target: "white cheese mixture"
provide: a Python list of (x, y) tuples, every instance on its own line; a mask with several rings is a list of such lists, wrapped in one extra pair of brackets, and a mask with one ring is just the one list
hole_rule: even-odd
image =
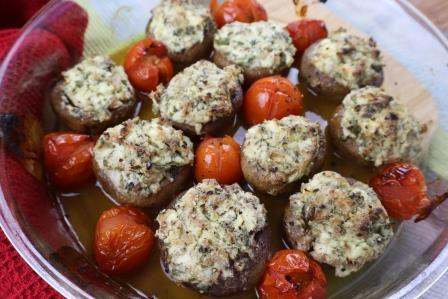
[(160, 191), (161, 183), (165, 180), (174, 181), (173, 171), (180, 167), (192, 164), (194, 159), (193, 152), (193, 145), (189, 138), (183, 135), (182, 131), (177, 130), (157, 119), (149, 121), (134, 118), (106, 130), (99, 138), (93, 150), (93, 156), (96, 162), (120, 193), (126, 195), (149, 196)]
[(318, 70), (326, 74), (337, 81), (338, 83), (351, 89), (356, 89), (371, 84), (382, 76), (382, 64), (380, 55), (380, 51), (376, 48), (376, 44), (372, 39), (366, 40), (348, 33), (344, 29), (340, 29), (330, 34), (328, 38), (320, 40), (310, 56), (311, 62)]
[(159, 85), (158, 89), (150, 95), (153, 101), (153, 109), (155, 113), (159, 113), (162, 117), (180, 124), (184, 124), (193, 127), (198, 135), (201, 133), (203, 125), (223, 117), (229, 116), (233, 112), (232, 99), (243, 80), (242, 70), (236, 66), (229, 66), (222, 69), (218, 68), (215, 64), (205, 60), (201, 60), (192, 65), (173, 77), (168, 86)]
[(167, 275), (176, 282), (187, 283), (195, 286), (204, 292), (221, 279), (233, 277), (235, 271), (242, 271), (247, 270), (247, 258), (256, 259), (254, 252), (257, 245), (255, 235), (264, 229), (267, 224), (266, 216), (267, 212), (256, 196), (251, 193), (243, 191), (237, 184), (220, 186), (215, 180), (206, 180), (187, 191), (172, 207), (161, 211), (156, 220), (160, 226), (156, 233), (167, 253), (165, 265), (167, 269)]
[(130, 102), (134, 101), (134, 94), (133, 89), (122, 66), (118, 66), (108, 58), (101, 56), (86, 59), (69, 70), (62, 73), (63, 79), (63, 98), (71, 104), (67, 106), (71, 113), (75, 115), (80, 114), (87, 115), (99, 121), (104, 121), (109, 120), (112, 116), (113, 111)]
[(382, 254), (394, 234), (387, 214), (376, 194), (368, 185), (357, 181), (351, 184), (348, 180), (337, 173), (329, 171), (325, 171), (315, 175), (307, 184), (302, 184), (301, 191), (291, 196), (289, 204), (290, 212), (285, 214), (285, 224), (287, 232), (295, 231), (293, 248), (308, 251), (318, 261), (335, 267), (337, 277), (344, 277), (362, 268), (364, 264), (377, 258)]
[(162, 41), (167, 48), (169, 53), (180, 53), (189, 49), (204, 40), (206, 25), (212, 23), (213, 25), (213, 20), (209, 10), (206, 6), (195, 4), (187, 0), (163, 0), (152, 12), (152, 18), (148, 28), (149, 33), (157, 40)]
[(260, 22), (247, 23), (235, 22), (226, 25), (219, 30), (215, 36), (214, 43), (215, 51), (219, 51), (230, 61), (246, 69), (266, 68), (273, 69), (285, 68), (291, 66), (294, 60), (296, 50), (288, 33), (278, 24), (262, 21)]
[(420, 125), (413, 116), (409, 113), (405, 107), (381, 89), (376, 87), (365, 87), (365, 88), (353, 91), (343, 100), (343, 112), (341, 121), (342, 133), (342, 140), (352, 139), (356, 143), (358, 153), (367, 160), (374, 162), (375, 166), (379, 166), (387, 162), (398, 160), (415, 161), (421, 152), (421, 144), (422, 140), (420, 132)]
[[(247, 131), (242, 148), (242, 153), (252, 167), (256, 168), (258, 172), (265, 173), (271, 173), (276, 176), (277, 180), (281, 181), (285, 184), (293, 182), (309, 174), (319, 153), (321, 133), (319, 124), (312, 122), (301, 116), (290, 116), (277, 120), (269, 120), (252, 127)], [(275, 195), (275, 189), (270, 194)]]

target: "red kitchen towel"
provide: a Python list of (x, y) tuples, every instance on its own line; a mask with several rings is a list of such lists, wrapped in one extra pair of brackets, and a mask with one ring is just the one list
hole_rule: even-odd
[(0, 232), (0, 254), (1, 258), (0, 267), (0, 298), (38, 298), (43, 299), (48, 298), (64, 298), (37, 275), (23, 260), (15, 250), (2, 232)]
[[(38, 88), (33, 88), (44, 84), (52, 75), (51, 71), (39, 72), (39, 76), (33, 75), (33, 63), (52, 63), (47, 67), (53, 71), (66, 68), (71, 62), (75, 61), (81, 56), (83, 47), (83, 35), (87, 25), (87, 16), (83, 10), (74, 3), (67, 2), (38, 28), (34, 29), (23, 42), (25, 46), (18, 50), (10, 65), (7, 78), (3, 81), (0, 96), (1, 109), (19, 114), (25, 105), (37, 118), (40, 113), (40, 99), (43, 95)], [(2, 231), (0, 231), (0, 298), (63, 298), (59, 294), (35, 273), (23, 260), (11, 245)], [(0, 1), (0, 64), (13, 43), (20, 34), (21, 28), (48, 0), (15, 0), (13, 1)], [(24, 79), (28, 80), (30, 88), (23, 88), (17, 83)]]
[(2, 0), (0, 3), (0, 28), (19, 28), (23, 26), (41, 7), (50, 0)]
[[(1, 258), (0, 267), (0, 298), (62, 298), (59, 294), (43, 280), (29, 267), (12, 246), (2, 231), (0, 231), (0, 254)], [(10, 29), (8, 30), (0, 30), (0, 63), (9, 48), (18, 36), (20, 32), (20, 29)]]

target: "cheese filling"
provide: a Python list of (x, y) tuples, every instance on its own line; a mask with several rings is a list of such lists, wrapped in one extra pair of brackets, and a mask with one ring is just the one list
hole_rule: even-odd
[(356, 143), (358, 153), (369, 161), (374, 162), (375, 166), (379, 166), (389, 161), (400, 160), (415, 161), (419, 156), (421, 152), (421, 145), (422, 139), (420, 133), (420, 127), (417, 121), (407, 110), (407, 109), (392, 97), (379, 88), (373, 87), (368, 87), (351, 92), (343, 101), (343, 112), (341, 122), (343, 141), (350, 139)]
[(156, 220), (160, 226), (156, 233), (156, 235), (164, 245), (167, 254), (166, 259), (167, 273), (174, 281), (192, 284), (204, 292), (221, 279), (225, 279), (233, 276), (235, 271), (247, 271), (247, 259), (255, 259), (254, 250), (257, 246), (255, 235), (267, 226), (266, 210), (257, 197), (251, 193), (243, 191), (237, 184), (220, 186), (215, 180), (205, 180), (189, 190), (177, 201), (173, 207), (161, 211)]
[(370, 84), (378, 79), (382, 76), (382, 64), (380, 55), (380, 51), (376, 47), (375, 42), (371, 39), (367, 41), (359, 37), (349, 34), (345, 30), (341, 29), (330, 34), (329, 37), (318, 42), (316, 48), (314, 48), (313, 55), (310, 55), (311, 63), (319, 70), (335, 80), (339, 83), (351, 89), (356, 89)]
[(282, 180), (285, 184), (293, 182), (310, 173), (320, 149), (320, 139), (321, 133), (319, 124), (310, 121), (300, 116), (290, 116), (277, 120), (270, 120), (252, 127), (247, 131), (242, 151), (248, 162), (262, 172), (269, 172), (273, 173)]
[(345, 178), (337, 173), (329, 171), (324, 171), (314, 176), (307, 184), (303, 184), (300, 192), (290, 196), (290, 204), (291, 214), (284, 220), (287, 230), (301, 231), (302, 235), (296, 237), (295, 248), (307, 251), (318, 261), (335, 267), (337, 277), (344, 277), (362, 268), (364, 264), (377, 258), (382, 254), (394, 234), (387, 214), (376, 194), (368, 185), (357, 181), (352, 184)]
[(187, 125), (193, 127), (198, 135), (200, 134), (203, 126), (208, 123), (223, 117), (229, 116), (233, 113), (232, 99), (243, 80), (241, 69), (235, 66), (229, 66), (221, 69), (209, 61), (202, 60), (187, 68), (173, 78), (167, 87), (159, 85), (157, 91), (152, 93), (151, 97), (153, 101), (153, 109), (155, 113), (159, 113), (162, 117), (178, 123)]
[(107, 129), (99, 138), (94, 148), (93, 155), (96, 162), (115, 187), (124, 195), (148, 196), (160, 192), (161, 184), (164, 180), (173, 181), (178, 168), (187, 165), (193, 165), (193, 144), (182, 132), (173, 128), (157, 119), (150, 121), (134, 118), (114, 127)]
[(215, 36), (214, 43), (215, 50), (220, 52), (230, 61), (246, 69), (264, 68), (277, 69), (291, 66), (294, 60), (296, 50), (289, 35), (281, 26), (274, 23), (266, 22), (258, 22), (248, 23), (234, 22), (226, 25), (219, 30)]
[(180, 53), (189, 49), (204, 40), (204, 35), (207, 24), (213, 22), (209, 9), (205, 6), (194, 4), (190, 1), (186, 0), (164, 0), (152, 11), (152, 19), (147, 29), (155, 39), (163, 42), (170, 53)]
[(63, 87), (63, 98), (70, 103), (67, 107), (72, 114), (85, 114), (99, 121), (104, 121), (109, 120), (112, 116), (113, 111), (134, 101), (134, 96), (133, 89), (122, 66), (118, 66), (113, 62), (107, 58), (100, 56), (86, 59), (69, 70), (62, 73), (64, 82)]

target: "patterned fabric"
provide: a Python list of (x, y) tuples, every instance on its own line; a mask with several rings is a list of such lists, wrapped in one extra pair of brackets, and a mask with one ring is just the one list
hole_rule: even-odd
[(0, 230), (0, 256), (2, 257), (0, 263), (0, 298), (38, 298), (43, 299), (64, 298), (35, 273), (25, 262), (11, 245), (4, 234)]
[[(27, 107), (27, 111), (38, 118), (41, 114), (41, 100), (43, 96), (42, 87), (54, 74), (66, 68), (81, 57), (83, 48), (83, 38), (87, 23), (87, 15), (76, 3), (66, 2), (39, 27), (31, 31), (10, 62), (8, 76), (1, 84), (0, 103), (0, 110), (4, 112), (14, 112), (19, 115), (24, 111), (23, 107)], [(11, 245), (4, 233), (0, 231), (0, 298), (63, 298), (58, 293), (35, 273), (25, 262)], [(0, 1), (0, 65), (8, 51), (21, 32), (20, 27), (44, 5), (49, 0), (16, 0), (12, 1)], [(33, 206), (33, 200), (29, 198), (23, 198), (22, 206)], [(24, 192), (17, 190), (17, 198)], [(21, 170), (20, 165), (10, 169)], [(10, 163), (17, 163), (13, 158)], [(35, 223), (35, 228), (39, 225)]]
[(0, 63), (3, 59), (3, 58), (6, 54), (9, 48), (19, 35), (20, 33), (20, 29), (7, 29), (3, 30), (0, 30)]

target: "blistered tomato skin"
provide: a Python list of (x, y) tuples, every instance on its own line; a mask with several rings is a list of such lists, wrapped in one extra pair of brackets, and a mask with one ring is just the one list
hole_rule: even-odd
[(211, 0), (210, 5), (210, 9), (213, 15), (218, 28), (220, 28), (227, 24), (237, 21), (247, 23), (259, 21), (267, 21), (267, 15), (266, 11), (261, 4), (260, 4), (255, 0), (226, 0), (221, 4), (218, 3), (218, 0)]
[(423, 174), (418, 167), (409, 163), (404, 163), (398, 162), (389, 164), (382, 168), (376, 176), (371, 179), (370, 184), (378, 195), (383, 205), (391, 217), (400, 220), (406, 220), (423, 213), (428, 209), (431, 203), (427, 196), (427, 188)]
[(245, 119), (252, 126), (260, 123), (265, 120), (276, 119), (280, 119), (289, 115), (299, 115), (303, 114), (303, 96), (297, 87), (287, 79), (280, 76), (269, 77), (263, 78), (253, 83), (245, 94), (243, 106)]
[(286, 28), (290, 35), (297, 50), (296, 56), (300, 58), (307, 48), (315, 42), (328, 36), (328, 31), (324, 22), (319, 20), (312, 20), (304, 19), (289, 23)]
[(326, 280), (325, 275), (319, 264), (310, 257), (304, 252), (300, 250), (282, 250), (277, 252), (268, 264), (265, 273), (257, 290), (260, 299), (323, 299), (326, 295)]
[(242, 180), (242, 172), (240, 162), (240, 146), (231, 136), (226, 136), (222, 138), (207, 138), (201, 142), (196, 151), (195, 159), (195, 179), (199, 182), (205, 179), (216, 179), (221, 184), (232, 184)]
[(128, 272), (136, 268), (145, 262), (149, 256), (155, 240), (154, 233), (150, 227), (150, 220), (143, 212), (135, 208), (124, 206), (120, 206), (108, 210), (102, 213), (97, 223), (93, 248), (96, 262), (101, 270), (109, 274), (119, 274)]
[(167, 56), (167, 51), (164, 45), (160, 42), (148, 37), (136, 43), (128, 52), (124, 64), (124, 68), (132, 85), (137, 89), (144, 92), (149, 92), (155, 89), (160, 84), (166, 84), (170, 81), (174, 74), (174, 69), (171, 61)]
[(44, 158), (45, 166), (48, 172), (51, 182), (57, 187), (64, 190), (80, 187), (93, 180), (94, 176), (92, 165), (92, 155), (93, 147), (95, 143), (89, 135), (71, 133), (57, 132), (48, 134), (43, 138)]

